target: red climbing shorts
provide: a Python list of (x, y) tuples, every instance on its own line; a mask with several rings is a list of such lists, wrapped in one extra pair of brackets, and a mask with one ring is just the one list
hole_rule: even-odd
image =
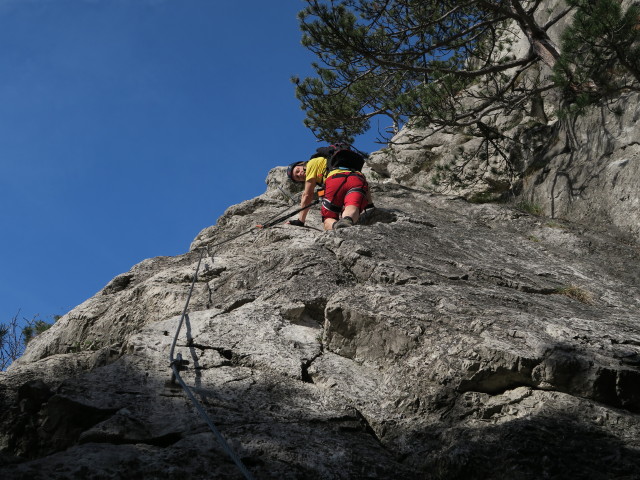
[(325, 186), (325, 195), (322, 201), (321, 213), (323, 221), (328, 218), (339, 219), (341, 213), (346, 206), (358, 206), (361, 212), (367, 205), (367, 200), (368, 184), (363, 174), (359, 172), (346, 172), (334, 174), (326, 179)]

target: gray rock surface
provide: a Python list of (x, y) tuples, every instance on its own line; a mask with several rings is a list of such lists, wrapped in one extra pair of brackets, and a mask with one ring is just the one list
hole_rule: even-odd
[[(394, 136), (387, 147), (373, 154), (368, 162), (369, 174), (382, 182), (400, 183), (404, 185), (446, 194), (462, 195), (469, 198), (479, 194), (502, 193), (516, 182), (510, 172), (506, 171), (503, 158), (492, 150), (487, 151), (487, 160), (479, 160), (477, 153), (485, 151), (475, 129), (434, 126), (418, 128), (411, 122)], [(478, 119), (490, 127), (499, 127), (500, 132), (518, 142), (523, 136), (524, 144), (515, 149), (511, 146), (501, 145), (516, 171), (522, 166), (521, 156), (533, 155), (548, 138), (544, 127), (555, 124), (561, 94), (554, 88), (542, 94), (539, 106), (528, 102), (520, 107), (506, 112), (497, 109)], [(528, 56), (531, 46), (527, 38), (517, 26), (505, 32), (502, 55), (514, 58), (524, 58)], [(541, 26), (566, 10), (566, 2), (562, 0), (547, 0), (535, 7), (536, 19)], [(539, 83), (544, 84), (551, 74), (551, 68), (541, 63), (526, 72), (520, 82), (530, 85)], [(475, 105), (483, 95), (482, 86), (474, 85), (469, 90), (458, 92), (457, 97), (458, 107)], [(562, 32), (570, 22), (570, 14), (552, 25), (548, 31), (551, 40), (558, 46)], [(531, 133), (542, 129), (542, 136)], [(452, 171), (458, 178), (452, 181)], [(528, 166), (526, 161), (523, 170)]]
[[(550, 122), (526, 114), (497, 120), (522, 141), (521, 198), (547, 215), (533, 216), (506, 204), (474, 204), (461, 197), (505, 188), (504, 178), (484, 174), (468, 189), (434, 189), (434, 169), (451, 161), (461, 147), (473, 151), (478, 141), (461, 132), (440, 132), (413, 143), (404, 141), (426, 132), (404, 129), (392, 147), (373, 154), (366, 166), (378, 208), (353, 228), (323, 233), (318, 211), (310, 212), (306, 229), (281, 223), (269, 228), (256, 228), (295, 209), (298, 190), (287, 182), (284, 167), (269, 172), (265, 194), (230, 207), (215, 224), (199, 233), (185, 255), (147, 259), (118, 276), (32, 341), (25, 355), (0, 375), (0, 478), (9, 480), (242, 478), (242, 474), (172, 374), (170, 351), (176, 330), (183, 319), (176, 351), (184, 361), (180, 374), (207, 415), (256, 479), (633, 479), (640, 478), (640, 235), (638, 95), (628, 94), (616, 100), (618, 109), (594, 109), (574, 122), (553, 120), (557, 97), (552, 91), (545, 105)], [(201, 264), (186, 316), (182, 316), (197, 264)], [(551, 15), (563, 2), (548, 0), (540, 14)], [(473, 178), (483, 167), (468, 165)]]
[(177, 350), (187, 362), (181, 374), (219, 430), (256, 479), (422, 478), (443, 479), (636, 478), (640, 469), (640, 293), (638, 244), (616, 231), (528, 215), (504, 205), (473, 205), (459, 197), (438, 195), (394, 184), (373, 185), (377, 211), (365, 224), (335, 232), (321, 232), (318, 212), (310, 212), (311, 229), (280, 224), (264, 230), (253, 227), (286, 210), (285, 196), (275, 187), (284, 177), (282, 167), (269, 172), (267, 193), (232, 207), (216, 223), (197, 235), (188, 254), (146, 260), (109, 282), (102, 291), (70, 312), (31, 344), (25, 356), (0, 376), (2, 411), (0, 475), (6, 479), (133, 478), (243, 478), (171, 375), (169, 352), (198, 260), (205, 253)]
[(536, 207), (549, 217), (615, 226), (640, 240), (640, 94), (628, 93), (602, 106), (591, 107), (581, 116), (571, 119), (554, 120), (543, 124), (522, 113), (511, 118), (516, 125), (506, 132), (510, 137), (519, 139), (523, 146), (514, 153), (519, 158), (513, 162), (520, 169), (517, 177), (492, 173), (491, 168), (502, 168), (499, 159), (489, 159), (489, 166), (471, 161), (464, 168), (465, 184), (436, 182), (443, 165), (462, 152), (474, 152), (478, 147), (480, 140), (460, 132), (405, 129), (394, 138), (395, 146), (374, 153), (368, 163), (367, 174), (381, 182), (397, 183), (438, 193), (461, 195), (472, 200), (483, 194), (499, 196), (511, 188), (518, 193), (518, 199)]
[(540, 154), (531, 159), (529, 174), (525, 176), (523, 197), (541, 206), (547, 215), (560, 218), (568, 218), (585, 222), (596, 221), (615, 225), (640, 239), (640, 94), (626, 94), (609, 105), (591, 108), (586, 114), (571, 121), (560, 122), (549, 130), (549, 140)]
[[(640, 240), (640, 94), (629, 92), (610, 99), (601, 106), (590, 107), (580, 116), (567, 118), (559, 114), (564, 104), (562, 91), (551, 89), (541, 97), (542, 111), (537, 114), (531, 102), (514, 112), (488, 115), (481, 120), (489, 126), (498, 127), (505, 136), (514, 139), (514, 143), (501, 145), (511, 165), (506, 169), (503, 157), (487, 149), (488, 158), (480, 160), (476, 154), (482, 141), (464, 129), (406, 128), (393, 137), (390, 146), (372, 154), (368, 164), (367, 174), (378, 181), (394, 183), (444, 194), (459, 195), (474, 201), (495, 200), (510, 193), (551, 217), (615, 226)], [(542, 25), (566, 8), (564, 0), (546, 0), (537, 10), (537, 19)], [(529, 42), (515, 30), (510, 53), (520, 59), (529, 49)], [(552, 40), (559, 46), (562, 33), (573, 17), (568, 15), (554, 25), (548, 32)], [(542, 65), (526, 74), (525, 82), (549, 78), (552, 70)], [(621, 7), (628, 8), (634, 0), (624, 0)]]

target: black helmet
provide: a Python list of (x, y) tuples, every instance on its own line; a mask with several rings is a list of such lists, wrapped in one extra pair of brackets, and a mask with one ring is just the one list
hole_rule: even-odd
[(287, 174), (290, 180), (294, 182), (298, 182), (293, 178), (293, 171), (295, 167), (300, 165), (304, 165), (307, 163), (303, 161), (299, 161), (297, 162), (291, 163), (287, 168)]

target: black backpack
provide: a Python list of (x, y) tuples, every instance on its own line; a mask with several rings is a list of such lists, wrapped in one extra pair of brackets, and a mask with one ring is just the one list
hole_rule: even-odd
[(365, 155), (357, 151), (350, 145), (343, 143), (338, 143), (325, 147), (317, 148), (315, 153), (310, 158), (310, 160), (319, 157), (323, 157), (327, 159), (327, 172), (339, 168), (355, 171), (361, 171), (364, 165), (365, 159)]

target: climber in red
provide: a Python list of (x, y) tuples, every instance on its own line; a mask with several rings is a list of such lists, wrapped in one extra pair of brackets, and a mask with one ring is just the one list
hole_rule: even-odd
[[(365, 208), (373, 206), (368, 184), (364, 175), (357, 169), (353, 168), (353, 165), (341, 165), (328, 171), (326, 155), (313, 156), (308, 162), (294, 162), (287, 168), (287, 174), (292, 181), (305, 184), (301, 200), (301, 206), (304, 207), (312, 202), (316, 186), (325, 186), (324, 193), (322, 200), (321, 214), (325, 230), (337, 229), (351, 226), (357, 223), (361, 213)], [(289, 221), (291, 225), (303, 226), (307, 216), (308, 208), (301, 211), (297, 220)]]

